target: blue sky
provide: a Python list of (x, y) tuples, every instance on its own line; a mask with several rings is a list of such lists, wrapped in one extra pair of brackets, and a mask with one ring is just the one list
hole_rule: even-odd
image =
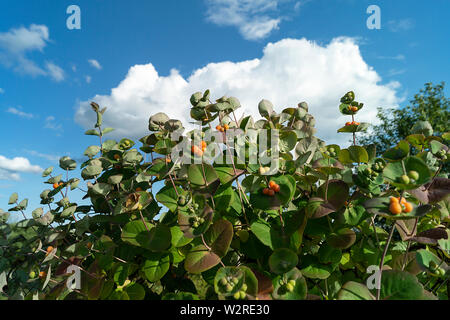
[[(148, 116), (162, 110), (184, 121), (187, 111), (189, 94), (211, 88), (214, 96), (235, 95), (240, 99), (246, 111), (255, 114), (257, 103), (264, 98), (272, 100), (279, 109), (306, 100), (318, 122), (319, 136), (331, 142), (345, 143), (345, 137), (338, 137), (335, 133), (343, 119), (337, 115), (337, 99), (353, 88), (367, 107), (363, 120), (373, 120), (377, 107), (402, 107), (428, 82), (448, 81), (449, 59), (450, 2), (446, 0), (421, 1), (307, 0), (191, 0), (145, 1), (101, 0), (56, 1), (52, 0), (30, 1), (16, 0), (0, 2), (0, 139), (2, 146), (0, 153), (0, 208), (7, 209), (8, 196), (15, 191), (30, 200), (29, 212), (39, 206), (39, 194), (45, 188), (39, 171), (51, 165), (57, 167), (57, 159), (65, 154), (80, 160), (86, 147), (97, 142), (95, 138), (83, 136), (83, 132), (93, 120), (88, 110), (88, 103), (93, 100), (111, 109), (104, 122), (118, 129), (116, 135), (127, 134), (133, 139), (145, 135)], [(81, 30), (68, 30), (66, 8), (74, 3), (81, 8)], [(369, 16), (366, 11), (370, 5), (378, 5), (381, 11), (381, 30), (368, 30), (366, 23)]]

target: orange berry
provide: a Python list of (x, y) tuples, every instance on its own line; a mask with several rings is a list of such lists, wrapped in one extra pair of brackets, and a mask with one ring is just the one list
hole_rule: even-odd
[(352, 113), (353, 112), (357, 112), (359, 110), (358, 107), (354, 106), (351, 108)]
[(219, 124), (217, 127), (216, 125), (216, 130), (221, 131), (222, 128)]
[(350, 122), (346, 122), (346, 124), (344, 125), (349, 126), (353, 124)]
[(413, 207), (411, 203), (406, 202), (404, 205), (404, 209), (403, 212), (408, 213), (412, 212), (413, 211)]
[(50, 246), (49, 246), (46, 251), (47, 253), (47, 255), (51, 253), (54, 249), (54, 247)]
[(229, 130), (229, 125), (227, 124), (224, 125), (224, 130)]
[(166, 163), (171, 163), (171, 159), (170, 158), (166, 158)]
[(280, 191), (280, 187), (277, 183), (272, 189), (275, 193), (279, 193)]
[(398, 203), (399, 202), (399, 198), (394, 197), (390, 197), (390, 203)]
[(269, 188), (265, 188), (264, 190), (263, 188), (263, 193), (264, 195), (268, 195), (270, 190)]
[(59, 187), (59, 184), (58, 183), (54, 183), (53, 186), (54, 190), (55, 189)]
[(139, 187), (137, 189), (136, 187), (136, 192), (140, 192), (144, 190), (143, 189)]
[(269, 184), (269, 186), (272, 190), (276, 185), (276, 183), (274, 181), (270, 181)]
[(401, 213), (402, 213), (402, 205), (401, 207), (400, 203), (398, 203), (394, 202), (390, 204), (389, 209), (392, 214), (397, 215)]
[(115, 160), (119, 160), (120, 158), (119, 154), (115, 154), (114, 157)]
[(273, 196), (275, 195), (275, 191), (271, 189), (269, 189), (268, 194), (268, 195), (272, 197)]
[(86, 246), (87, 246), (88, 249), (91, 249), (93, 245), (92, 242), (88, 242)]
[(47, 273), (45, 271), (41, 271), (39, 274), (39, 278), (42, 279), (46, 277)]

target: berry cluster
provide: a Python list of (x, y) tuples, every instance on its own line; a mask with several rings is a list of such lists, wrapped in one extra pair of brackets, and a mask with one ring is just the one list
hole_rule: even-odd
[(416, 171), (409, 171), (407, 175), (406, 174), (400, 177), (400, 181), (405, 184), (409, 185), (410, 184), (415, 184), (416, 182), (419, 178), (419, 173)]
[(293, 292), (297, 281), (293, 280), (280, 279), (279, 284), (280, 282), (281, 288), (281, 289), (286, 291), (289, 292)]
[(201, 142), (200, 146), (195, 145), (191, 147), (191, 151), (194, 155), (199, 156), (203, 156), (203, 154), (207, 147), (207, 143), (205, 141), (201, 141)]
[(270, 181), (269, 186), (269, 188), (265, 188), (263, 191), (263, 194), (266, 195), (270, 196), (274, 196), (276, 192), (277, 193), (280, 192), (280, 186), (273, 181)]
[(390, 204), (389, 209), (392, 214), (397, 215), (403, 213), (410, 213), (413, 209), (413, 208), (412, 204), (407, 202), (405, 198), (401, 198), (391, 197), (390, 200)]
[[(232, 292), (237, 284), (239, 283), (239, 279), (236, 277), (226, 277), (221, 279), (219, 283), (226, 292)], [(246, 292), (248, 288), (246, 284), (244, 283), (239, 291), (238, 291), (233, 295), (234, 299), (239, 300), (245, 299), (247, 297), (247, 293)]]
[(221, 132), (225, 132), (225, 131), (229, 130), (229, 125), (227, 124), (223, 125), (225, 126), (218, 125), (216, 128), (217, 130)]
[(62, 185), (64, 184), (61, 182), (57, 183), (54, 183), (53, 186), (54, 190), (55, 189), (61, 186)]
[(348, 122), (344, 125), (348, 126), (353, 125), (358, 125), (359, 127), (360, 123), (358, 122), (353, 121), (352, 122)]

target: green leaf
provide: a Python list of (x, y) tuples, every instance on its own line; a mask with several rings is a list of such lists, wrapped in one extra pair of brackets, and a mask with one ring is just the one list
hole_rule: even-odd
[(207, 231), (205, 239), (212, 251), (220, 257), (225, 256), (228, 250), (232, 240), (233, 236), (233, 225), (227, 220), (222, 219), (214, 222), (212, 226)]
[(292, 131), (282, 131), (280, 134), (280, 139), (279, 144), (280, 152), (285, 153), (285, 152), (289, 152), (295, 148), (297, 141), (297, 135)]
[(407, 272), (400, 271), (394, 270), (388, 270), (382, 272), (381, 289), (381, 293), (380, 297), (384, 300), (421, 300), (423, 293), (423, 288), (416, 277), (411, 274)]
[(137, 283), (132, 283), (125, 288), (125, 290), (131, 300), (144, 300), (145, 296), (145, 290), (143, 286)]
[(70, 157), (66, 156), (61, 158), (60, 157), (59, 163), (60, 167), (64, 170), (66, 170), (71, 171), (76, 169), (77, 165), (76, 161), (72, 160)]
[(375, 297), (374, 297), (366, 286), (360, 283), (349, 281), (342, 286), (338, 294), (337, 300), (375, 300)]
[(263, 100), (259, 103), (258, 108), (259, 112), (261, 116), (267, 118), (271, 116), (274, 111), (273, 109), (273, 105), (270, 101), (266, 100)]
[(145, 233), (138, 234), (138, 242), (146, 248), (153, 251), (159, 252), (167, 250), (170, 246), (172, 237), (171, 232), (169, 227), (165, 225), (160, 224), (155, 227), (151, 229), (149, 233), (145, 237)]
[(283, 274), (290, 271), (297, 265), (298, 261), (298, 257), (296, 253), (289, 249), (281, 248), (274, 251), (273, 253), (269, 258), (269, 266), (272, 272), (279, 274)]
[(408, 156), (408, 155), (410, 151), (410, 147), (409, 143), (405, 140), (401, 140), (397, 145), (397, 146), (388, 150), (383, 154), (383, 158), (388, 159), (386, 160), (397, 161), (403, 159)]
[(98, 131), (94, 129), (89, 129), (91, 130), (87, 130), (85, 133), (85, 135), (87, 135), (100, 136), (99, 132)]
[(204, 245), (198, 245), (190, 250), (185, 260), (185, 264), (184, 264), (186, 271), (194, 274), (198, 274), (208, 270), (216, 266), (220, 261), (220, 257), (216, 254), (214, 252), (210, 252)]
[(140, 220), (136, 220), (128, 223), (123, 227), (121, 236), (122, 240), (126, 242), (135, 246), (141, 246), (141, 243), (137, 240), (140, 240), (142, 236), (138, 237), (142, 232), (148, 236), (147, 228), (153, 227), (153, 225), (146, 221), (147, 229), (144, 223)]
[(18, 195), (17, 193), (13, 193), (10, 197), (8, 203), (9, 205), (14, 204), (15, 204), (18, 199)]
[(212, 166), (207, 164), (203, 164), (203, 169), (201, 165), (193, 164), (189, 166), (188, 173), (188, 178), (191, 184), (195, 188), (204, 187), (219, 179), (215, 170)]
[(100, 152), (100, 147), (95, 145), (89, 147), (85, 150), (84, 155), (88, 156), (90, 158), (94, 157), (94, 156)]
[(339, 161), (344, 164), (361, 163), (367, 163), (369, 160), (369, 156), (367, 152), (363, 147), (357, 146), (351, 146), (347, 149), (343, 149), (339, 152), (338, 157)]
[[(170, 186), (166, 186), (160, 189), (160, 190), (156, 195), (156, 200), (167, 207), (170, 210), (174, 212), (177, 209), (178, 205), (178, 197), (177, 193), (171, 184)], [(179, 187), (177, 187), (177, 191), (180, 196), (185, 195), (185, 192)]]
[(102, 130), (102, 134), (103, 136), (114, 131), (116, 129), (108, 127)]
[(153, 283), (158, 281), (166, 274), (169, 269), (170, 265), (170, 258), (169, 254), (165, 253), (156, 253), (152, 254), (148, 254), (144, 263), (142, 269), (148, 281), (153, 282)]
[(97, 183), (91, 188), (92, 192), (99, 195), (106, 196), (112, 190), (112, 186), (108, 184), (104, 183)]
[(356, 235), (354, 231), (350, 229), (345, 228), (339, 230), (334, 233), (330, 234), (331, 235), (327, 238), (327, 242), (333, 247), (339, 249), (347, 249), (353, 245), (355, 243), (356, 239)]
[(42, 176), (42, 177), (46, 177), (50, 175), (52, 172), (54, 168), (53, 166), (52, 166), (48, 168), (43, 171)]

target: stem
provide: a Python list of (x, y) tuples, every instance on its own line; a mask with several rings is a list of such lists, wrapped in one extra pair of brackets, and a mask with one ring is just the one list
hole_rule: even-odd
[(389, 237), (386, 244), (383, 254), (381, 258), (380, 267), (380, 280), (379, 278), (380, 284), (380, 288), (377, 289), (377, 295), (376, 300), (380, 300), (381, 288), (382, 271), (384, 263), (385, 257), (387, 253), (390, 243), (392, 239), (395, 228), (395, 224), (394, 226), (393, 224), (390, 232)]

